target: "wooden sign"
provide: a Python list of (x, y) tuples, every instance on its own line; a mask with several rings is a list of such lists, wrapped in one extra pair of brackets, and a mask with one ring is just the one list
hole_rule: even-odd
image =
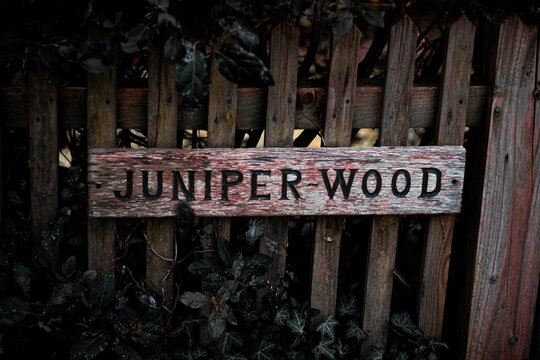
[(437, 147), (322, 148), (203, 149), (199, 150), (173, 149), (89, 149), (89, 213), (95, 217), (176, 217), (179, 202), (186, 201), (198, 216), (271, 216), (306, 215), (410, 214), (459, 213), (464, 176), (465, 150), (458, 146)]

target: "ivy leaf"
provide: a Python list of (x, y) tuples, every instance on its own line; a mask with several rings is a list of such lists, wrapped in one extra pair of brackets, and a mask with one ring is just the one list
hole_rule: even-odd
[(266, 340), (263, 340), (259, 345), (259, 346), (256, 352), (252, 355), (252, 359), (257, 360), (272, 360), (273, 358), (271, 351), (275, 348), (275, 344), (272, 343)]
[(286, 355), (288, 360), (305, 360), (305, 356), (303, 352), (295, 351), (290, 351), (286, 353)]
[(136, 296), (140, 303), (153, 310), (158, 309), (159, 307), (158, 303), (155, 298), (151, 295), (142, 291), (136, 291)]
[(385, 353), (383, 348), (379, 348), (372, 346), (370, 346), (368, 354), (366, 360), (383, 360), (384, 358), (384, 353)]
[(357, 301), (355, 297), (351, 297), (350, 299), (343, 295), (342, 294), (339, 298), (337, 308), (337, 313), (338, 317), (343, 318), (343, 317), (352, 316), (356, 315), (358, 312), (357, 307), (358, 309), (357, 302)]
[(247, 360), (247, 358), (243, 355), (239, 353), (235, 353), (237, 354), (226, 354), (224, 357), (225, 360)]
[(249, 218), (248, 228), (245, 234), (247, 243), (251, 245), (252, 246), (264, 235), (265, 229), (265, 222), (260, 218)]
[(202, 247), (206, 250), (211, 249), (213, 242), (214, 244), (215, 238), (215, 230), (213, 224), (208, 224), (210, 225), (207, 225), (201, 229), (200, 234), (200, 242)]
[(423, 334), (419, 329), (413, 322), (410, 317), (410, 316), (406, 311), (401, 313), (394, 314), (391, 316), (390, 323), (391, 325), (398, 330), (403, 332), (406, 334), (414, 336), (422, 336)]
[(206, 323), (208, 319), (198, 314), (196, 315), (192, 315), (188, 317), (181, 322), (179, 326), (170, 332), (169, 336), (173, 338), (177, 338), (182, 335), (186, 334), (190, 336), (193, 330), (197, 327)]
[(219, 338), (217, 344), (217, 349), (220, 354), (224, 355), (229, 353), (233, 346), (240, 348), (245, 344), (242, 338), (238, 333), (232, 332), (224, 332)]
[(284, 307), (280, 308), (274, 317), (273, 321), (275, 325), (281, 326), (285, 326), (290, 317), (290, 313), (287, 307), (283, 306)]
[(225, 239), (221, 237), (218, 240), (218, 254), (221, 260), (226, 266), (230, 266), (232, 264), (233, 258), (234, 248), (230, 242)]
[(214, 272), (220, 266), (218, 266), (213, 258), (202, 258), (191, 263), (188, 268), (188, 271), (196, 275), (202, 276)]
[(100, 354), (105, 351), (108, 346), (108, 342), (101, 332), (97, 331), (90, 331), (83, 333), (82, 337), (71, 347), (69, 356), (71, 360), (88, 360), (96, 358)]
[(408, 360), (409, 358), (408, 354), (405, 352), (400, 351), (395, 357), (395, 360)]
[(219, 338), (221, 334), (225, 331), (226, 325), (226, 314), (222, 314), (222, 312), (216, 312), (214, 309), (210, 314), (208, 321), (208, 327), (209, 333), (211, 338)]
[(32, 270), (29, 268), (19, 263), (14, 263), (12, 270), (16, 282), (20, 286), (24, 293), (27, 298), (30, 293), (31, 289)]
[(335, 332), (334, 328), (338, 325), (338, 322), (331, 316), (329, 316), (326, 320), (317, 326), (316, 331), (320, 333), (323, 338), (326, 337), (332, 340), (332, 341), (335, 340)]
[(247, 85), (273, 85), (274, 81), (268, 69), (263, 62), (258, 56), (242, 47), (238, 44), (227, 44), (221, 51), (216, 53), (216, 58), (219, 70), (227, 79), (235, 83)]
[(257, 253), (248, 258), (247, 263), (246, 261), (246, 266), (257, 269), (265, 270), (273, 263), (272, 258), (264, 254)]
[(144, 359), (137, 353), (137, 351), (130, 347), (126, 346), (115, 346), (113, 350), (116, 359), (129, 360), (140, 360)]
[(361, 328), (355, 320), (350, 320), (347, 324), (347, 329), (345, 335), (345, 339), (350, 339), (354, 338), (358, 342), (359, 342), (367, 338), (366, 334)]
[(336, 351), (334, 348), (334, 344), (333, 340), (329, 339), (322, 339), (319, 343), (312, 351), (314, 354), (316, 360), (320, 359), (321, 355), (331, 359), (336, 359)]
[(210, 300), (203, 294), (199, 292), (192, 292), (188, 291), (179, 296), (179, 301), (181, 302), (185, 305), (193, 309), (198, 309), (204, 306), (210, 302)]
[(375, 9), (371, 9), (367, 8), (369, 9), (363, 9), (361, 14), (362, 16), (368, 24), (372, 25), (377, 27), (384, 28), (385, 24), (384, 19), (381, 13)]
[(294, 310), (291, 319), (287, 320), (286, 324), (293, 334), (300, 335), (304, 335), (306, 322), (305, 320), (297, 310)]

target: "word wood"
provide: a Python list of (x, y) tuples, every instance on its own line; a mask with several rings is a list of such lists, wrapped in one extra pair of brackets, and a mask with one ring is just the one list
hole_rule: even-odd
[(187, 202), (197, 216), (266, 216), (391, 214), (423, 214), (456, 213), (460, 211), (464, 172), (465, 150), (459, 146), (436, 147), (325, 148), (321, 149), (302, 148), (212, 149), (193, 150), (185, 149), (89, 149), (89, 215), (96, 217), (176, 217), (179, 202)]

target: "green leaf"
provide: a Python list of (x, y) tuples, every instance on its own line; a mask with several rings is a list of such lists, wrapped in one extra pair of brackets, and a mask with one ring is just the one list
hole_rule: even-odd
[(250, 24), (241, 19), (232, 17), (218, 19), (218, 23), (223, 30), (227, 32), (230, 36), (239, 41), (244, 45), (251, 48), (257, 46), (259, 43), (259, 38)]
[(237, 288), (237, 283), (233, 280), (227, 280), (223, 284), (218, 291), (218, 296), (223, 300), (229, 300), (234, 292), (235, 292)]
[(368, 354), (366, 360), (383, 360), (385, 352), (383, 348), (379, 348), (372, 346), (370, 346)]
[(225, 360), (247, 360), (247, 358), (243, 355), (239, 353), (235, 353), (237, 354), (226, 354), (224, 357)]
[(305, 330), (306, 322), (305, 320), (297, 310), (294, 310), (291, 319), (287, 320), (286, 325), (287, 323), (287, 326), (293, 334), (300, 335), (304, 334)]
[(181, 302), (185, 305), (193, 309), (198, 309), (210, 303), (210, 301), (203, 293), (197, 292), (192, 292), (188, 291), (179, 296), (179, 301)]
[(232, 264), (234, 253), (234, 248), (230, 242), (225, 239), (221, 237), (218, 240), (218, 254), (221, 260), (225, 265), (229, 266)]
[(206, 318), (198, 314), (192, 315), (183, 320), (178, 327), (171, 331), (169, 335), (170, 337), (175, 338), (179, 337), (185, 334), (190, 335), (194, 329), (199, 327), (207, 322)]
[(191, 263), (188, 268), (188, 271), (196, 275), (202, 276), (213, 272), (217, 270), (219, 267), (213, 258), (202, 258)]
[(273, 321), (275, 325), (281, 326), (285, 326), (290, 317), (290, 313), (287, 307), (283, 305), (283, 307), (279, 309), (274, 317)]
[(354, 24), (354, 17), (351, 11), (344, 9), (337, 11), (331, 18), (331, 22), (332, 34), (334, 39), (338, 39), (348, 33), (352, 28)]
[(257, 269), (265, 270), (273, 263), (272, 258), (268, 256), (263, 254), (258, 253), (253, 255), (247, 259), (246, 266)]
[(345, 335), (345, 339), (353, 339), (353, 338), (358, 342), (359, 342), (367, 338), (366, 334), (361, 328), (355, 320), (350, 320), (347, 324), (347, 329)]
[(332, 340), (332, 341), (335, 340), (335, 332), (334, 328), (338, 325), (338, 322), (331, 316), (329, 316), (326, 320), (317, 326), (316, 331), (320, 333), (323, 338), (326, 337)]
[(170, 63), (175, 62), (179, 60), (184, 56), (185, 50), (183, 46), (181, 41), (175, 36), (171, 35), (164, 43), (163, 54), (164, 60)]
[(263, 340), (259, 345), (257, 351), (253, 354), (251, 358), (255, 360), (272, 360), (273, 358), (271, 351), (275, 348), (275, 344), (272, 343), (266, 340)]
[(113, 352), (115, 356), (116, 359), (127, 360), (141, 360), (143, 359), (139, 353), (137, 353), (137, 351), (130, 347), (123, 345), (125, 346), (116, 346), (113, 348)]
[(390, 322), (391, 326), (404, 333), (409, 335), (416, 336), (422, 336), (423, 334), (419, 329), (413, 322), (410, 317), (410, 316), (406, 311), (401, 313), (396, 313), (391, 316)]
[(225, 331), (226, 325), (226, 315), (221, 312), (216, 312), (214, 309), (209, 316), (208, 323), (208, 327), (209, 333), (211, 338), (218, 338)]
[(238, 333), (232, 332), (224, 332), (219, 338), (217, 344), (217, 348), (218, 352), (222, 355), (228, 354), (233, 347), (241, 348), (244, 344), (242, 337)]
[(259, 57), (253, 53), (245, 49), (238, 44), (228, 44), (221, 51), (216, 53), (216, 58), (220, 73), (232, 82), (247, 85), (273, 85), (274, 81), (267, 67)]
[(358, 312), (358, 308), (357, 301), (355, 297), (348, 298), (344, 295), (340, 295), (339, 298), (337, 308), (337, 314), (339, 318), (356, 315)]
[(245, 234), (246, 240), (246, 242), (252, 246), (264, 235), (265, 229), (265, 223), (263, 219), (259, 218), (249, 218), (248, 228)]
[(14, 263), (12, 270), (16, 282), (20, 286), (24, 293), (27, 298), (30, 293), (31, 289), (32, 271), (31, 269), (19, 263)]
[(305, 360), (305, 356), (303, 352), (295, 351), (290, 351), (286, 353), (286, 355), (288, 360)]
[(316, 360), (320, 359), (322, 355), (323, 356), (324, 356), (331, 359), (336, 359), (336, 351), (334, 348), (334, 341), (330, 339), (326, 338), (328, 339), (322, 339), (319, 343), (312, 351), (314, 355)]
[(239, 278), (241, 275), (245, 264), (243, 256), (241, 253), (237, 253), (234, 258), (233, 260), (231, 272), (235, 279)]
[(121, 48), (125, 53), (130, 54), (135, 53), (141, 51), (139, 43), (146, 39), (148, 32), (148, 28), (142, 23), (137, 25), (130, 30), (127, 35), (127, 41), (120, 44)]
[(96, 358), (100, 354), (108, 348), (108, 342), (101, 332), (97, 331), (89, 331), (84, 333), (82, 337), (71, 347), (69, 355), (71, 360), (88, 360)]
[(408, 360), (409, 358), (408, 354), (405, 352), (400, 351), (394, 358), (396, 360)]
[(0, 326), (11, 326), (15, 324), (24, 319), (27, 313), (30, 312), (30, 307), (28, 303), (19, 298), (15, 297), (8, 297), (0, 299), (0, 312), (3, 316), (0, 316)]
[(384, 28), (385, 24), (383, 16), (380, 12), (374, 9), (367, 8), (362, 10), (362, 16), (366, 21), (369, 24), (377, 27)]
[(93, 58), (88, 58), (80, 62), (81, 67), (88, 72), (92, 74), (99, 74), (106, 70), (105, 69), (106, 67), (101, 58), (97, 57), (91, 57)]
[(200, 234), (200, 242), (202, 247), (206, 250), (211, 249), (215, 241), (215, 230), (213, 225), (212, 224), (208, 224), (201, 229)]

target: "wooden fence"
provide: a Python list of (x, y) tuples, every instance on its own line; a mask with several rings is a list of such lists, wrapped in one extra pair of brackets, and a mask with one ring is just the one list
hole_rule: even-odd
[[(409, 127), (435, 128), (434, 145), (462, 145), (466, 127), (478, 128), (482, 139), (473, 145), (476, 157), (468, 157), (463, 212), (467, 217), (466, 239), (459, 239), (464, 252), (456, 255), (468, 271), (469, 284), (463, 287), (463, 327), (457, 330), (465, 342), (462, 353), (469, 359), (522, 359), (527, 357), (530, 348), (540, 270), (540, 127), (538, 27), (512, 17), (500, 25), (490, 61), (489, 85), (469, 86), (475, 37), (475, 26), (464, 16), (453, 23), (445, 33), (443, 72), (440, 84), (426, 86), (413, 83), (418, 31), (407, 16), (391, 28), (384, 84), (356, 84), (361, 32), (355, 28), (331, 44), (328, 81), (326, 88), (297, 88), (299, 30), (288, 24), (279, 25), (271, 32), (269, 65), (276, 84), (267, 88), (242, 88), (228, 81), (211, 65), (208, 107), (200, 110), (180, 109), (174, 79), (174, 67), (163, 60), (160, 43), (151, 46), (148, 88), (117, 88), (114, 68), (100, 75), (89, 75), (87, 88), (57, 88), (50, 85), (39, 71), (32, 73), (27, 89), (3, 88), (0, 95), (0, 111), (3, 129), (27, 127), (30, 135), (31, 209), (31, 231), (36, 240), (57, 212), (58, 128), (88, 128), (88, 148), (115, 147), (116, 128), (146, 128), (150, 147), (177, 147), (177, 132), (183, 129), (208, 129), (208, 147), (234, 147), (236, 131), (250, 129), (265, 129), (265, 147), (292, 147), (294, 129), (321, 129), (326, 147), (349, 147), (353, 129), (378, 128), (380, 146), (406, 146)], [(400, 218), (396, 216), (375, 216), (372, 221), (363, 305), (363, 329), (370, 333), (362, 348), (384, 346), (386, 342)], [(429, 336), (442, 336), (455, 215), (431, 215), (429, 219), (423, 254), (418, 307), (418, 325)], [(311, 286), (311, 306), (320, 309), (319, 319), (335, 313), (338, 272), (356, 269), (338, 269), (343, 223), (342, 217), (316, 217)], [(88, 264), (102, 276), (113, 268), (115, 245), (114, 220), (90, 218), (88, 224)], [(269, 274), (270, 283), (276, 283), (284, 272), (287, 247), (287, 218), (268, 218), (265, 237), (277, 241), (278, 250), (270, 250), (263, 241), (259, 250), (273, 255), (274, 263)], [(174, 219), (153, 219), (147, 221), (147, 236), (154, 250), (166, 258), (174, 258)], [(173, 281), (168, 264), (148, 250), (146, 260), (147, 285), (162, 292), (166, 299), (172, 297)], [(230, 218), (214, 219), (218, 233), (226, 237), (231, 228)], [(108, 41), (107, 37), (96, 33), (96, 39)]]

